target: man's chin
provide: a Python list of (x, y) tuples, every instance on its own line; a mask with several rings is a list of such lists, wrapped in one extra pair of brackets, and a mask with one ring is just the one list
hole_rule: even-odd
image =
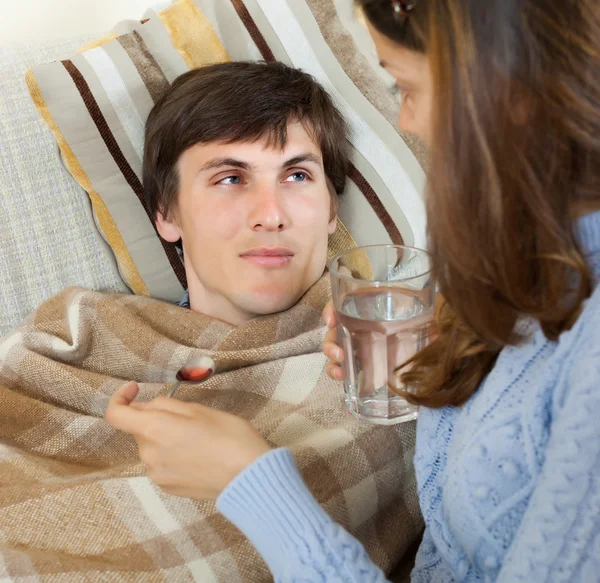
[(258, 316), (268, 315), (285, 311), (293, 307), (321, 276), (322, 272), (309, 277), (300, 278), (286, 277), (284, 281), (274, 278), (261, 278), (261, 280), (246, 280), (246, 285), (233, 296), (229, 295), (231, 301), (247, 314), (252, 314)]
[(282, 312), (287, 310), (293, 307), (297, 303), (297, 299), (296, 298), (292, 299), (282, 299), (278, 301), (264, 302), (259, 302), (255, 303), (252, 312), (259, 316), (263, 316)]
[(302, 293), (290, 294), (289, 292), (285, 294), (263, 293), (256, 293), (240, 300), (238, 304), (248, 313), (254, 314), (257, 316), (264, 316), (285, 311), (294, 306), (303, 294)]

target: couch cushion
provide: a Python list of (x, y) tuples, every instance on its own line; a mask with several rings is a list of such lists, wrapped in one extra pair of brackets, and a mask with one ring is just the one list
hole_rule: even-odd
[(95, 228), (88, 197), (60, 163), (58, 149), (51, 133), (41, 120), (30, 98), (24, 78), (27, 68), (43, 62), (64, 57), (89, 38), (80, 37), (65, 41), (55, 41), (36, 45), (22, 44), (0, 47), (0, 75), (2, 88), (0, 97), (0, 206), (0, 337), (9, 332), (44, 301), (68, 286), (79, 285), (98, 290), (126, 291), (112, 254)]

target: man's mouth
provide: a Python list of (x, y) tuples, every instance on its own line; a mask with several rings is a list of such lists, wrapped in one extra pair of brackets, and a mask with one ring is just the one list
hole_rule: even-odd
[(285, 247), (257, 247), (248, 250), (241, 254), (240, 255), (241, 258), (255, 265), (265, 267), (282, 267), (290, 263), (295, 253)]

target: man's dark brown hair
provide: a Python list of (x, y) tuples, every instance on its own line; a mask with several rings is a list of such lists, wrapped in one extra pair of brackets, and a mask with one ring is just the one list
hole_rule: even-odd
[(323, 156), (324, 170), (332, 195), (332, 216), (337, 208), (335, 194), (341, 194), (344, 189), (348, 165), (345, 121), (324, 89), (308, 74), (280, 63), (228, 62), (195, 69), (178, 77), (165, 95), (156, 103), (147, 120), (143, 169), (144, 190), (151, 216), (155, 218), (157, 211), (168, 217), (176, 205), (179, 186), (177, 162), (184, 151), (196, 144), (250, 142), (267, 137), (268, 145), (284, 148), (287, 141), (287, 124), (294, 121), (300, 122), (319, 147)]

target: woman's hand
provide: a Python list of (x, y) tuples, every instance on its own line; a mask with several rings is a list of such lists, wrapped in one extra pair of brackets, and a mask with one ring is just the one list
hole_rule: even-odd
[(329, 359), (327, 366), (327, 370), (328, 376), (334, 380), (341, 381), (344, 379), (344, 372), (340, 364), (344, 361), (345, 355), (343, 349), (337, 344), (336, 321), (336, 316), (333, 301), (329, 301), (323, 311), (323, 317), (329, 329), (325, 336), (322, 348), (324, 353)]
[(259, 457), (270, 450), (270, 446), (247, 421), (230, 414), (197, 404), (187, 403), (164, 397), (159, 397), (148, 403), (134, 403), (140, 387), (134, 382), (129, 382), (116, 391), (109, 403), (104, 419), (113, 427), (133, 435), (138, 445), (140, 458), (145, 463), (149, 477), (167, 493), (199, 500), (215, 500), (236, 476)]

